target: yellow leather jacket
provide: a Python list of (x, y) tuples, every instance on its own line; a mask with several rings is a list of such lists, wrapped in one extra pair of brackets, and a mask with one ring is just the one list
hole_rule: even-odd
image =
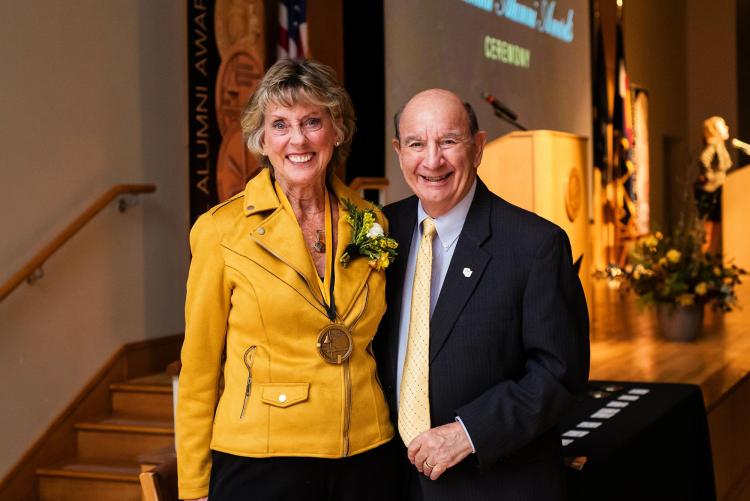
[[(338, 458), (364, 452), (390, 440), (394, 433), (383, 393), (377, 378), (371, 343), (385, 309), (384, 272), (371, 269), (366, 258), (354, 258), (345, 269), (338, 261), (351, 239), (351, 228), (344, 218), (346, 210), (340, 203), (335, 269), (335, 305), (341, 321), (352, 330), (353, 351), (348, 361), (340, 365), (327, 363), (316, 348), (320, 330), (329, 324), (316, 272), (294, 215), (279, 198), (267, 168), (247, 184), (245, 191), (199, 217), (191, 232), (190, 241), (193, 256), (187, 285), (185, 342), (183, 348), (176, 425), (180, 499), (207, 496), (211, 462), (210, 449), (237, 455), (254, 457), (295, 456)], [(347, 198), (362, 209), (370, 205), (334, 177), (330, 186), (337, 199)], [(219, 381), (223, 372), (224, 390), (219, 396)], [(385, 229), (385, 219), (378, 210), (379, 221)]]

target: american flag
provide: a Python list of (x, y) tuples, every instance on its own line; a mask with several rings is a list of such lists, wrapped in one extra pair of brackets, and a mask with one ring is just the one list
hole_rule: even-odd
[(613, 175), (616, 185), (617, 206), (621, 210), (620, 219), (622, 223), (627, 225), (635, 215), (635, 181), (634, 176), (636, 169), (633, 161), (634, 143), (632, 101), (630, 84), (626, 69), (625, 61), (624, 40), (621, 22), (617, 21), (616, 30), (616, 43), (617, 81), (614, 99), (613, 123), (614, 127), (613, 133), (616, 141), (614, 148)]
[(296, 59), (302, 59), (309, 56), (306, 15), (306, 0), (281, 0), (279, 3), (279, 40), (277, 54), (279, 59), (285, 58)]

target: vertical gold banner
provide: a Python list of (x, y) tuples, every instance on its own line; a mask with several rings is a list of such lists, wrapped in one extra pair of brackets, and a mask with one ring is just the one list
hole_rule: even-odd
[(217, 122), (222, 137), (216, 167), (216, 184), (218, 200), (224, 200), (243, 190), (245, 185), (258, 171), (260, 167), (255, 156), (248, 151), (244, 143), (240, 126), (241, 113), (264, 73), (265, 61), (264, 9), (262, 0), (217, 0), (214, 15), (215, 39), (221, 61), (215, 82), (215, 110)]

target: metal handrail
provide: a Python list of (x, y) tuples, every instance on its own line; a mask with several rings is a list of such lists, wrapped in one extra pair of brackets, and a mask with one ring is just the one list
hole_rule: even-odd
[[(28, 281), (31, 285), (43, 275), (41, 270), (44, 263), (72, 237), (113, 200), (121, 195), (130, 194), (152, 193), (157, 190), (154, 184), (121, 184), (113, 186), (96, 200), (63, 230), (38, 252), (0, 287), (0, 302), (4, 300), (7, 296), (23, 282)], [(123, 213), (129, 206), (126, 200), (120, 200), (119, 209)]]

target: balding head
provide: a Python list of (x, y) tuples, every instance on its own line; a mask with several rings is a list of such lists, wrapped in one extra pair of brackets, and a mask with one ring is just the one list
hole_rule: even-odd
[(443, 98), (446, 103), (455, 102), (459, 103), (464, 109), (467, 119), (469, 132), (472, 136), (479, 132), (479, 126), (475, 111), (469, 102), (461, 100), (456, 94), (444, 89), (430, 89), (421, 92), (412, 97), (403, 107), (398, 110), (394, 116), (394, 121), (395, 137), (399, 142), (401, 138), (400, 131), (400, 121), (403, 113), (409, 105), (424, 99), (432, 98), (439, 100)]

